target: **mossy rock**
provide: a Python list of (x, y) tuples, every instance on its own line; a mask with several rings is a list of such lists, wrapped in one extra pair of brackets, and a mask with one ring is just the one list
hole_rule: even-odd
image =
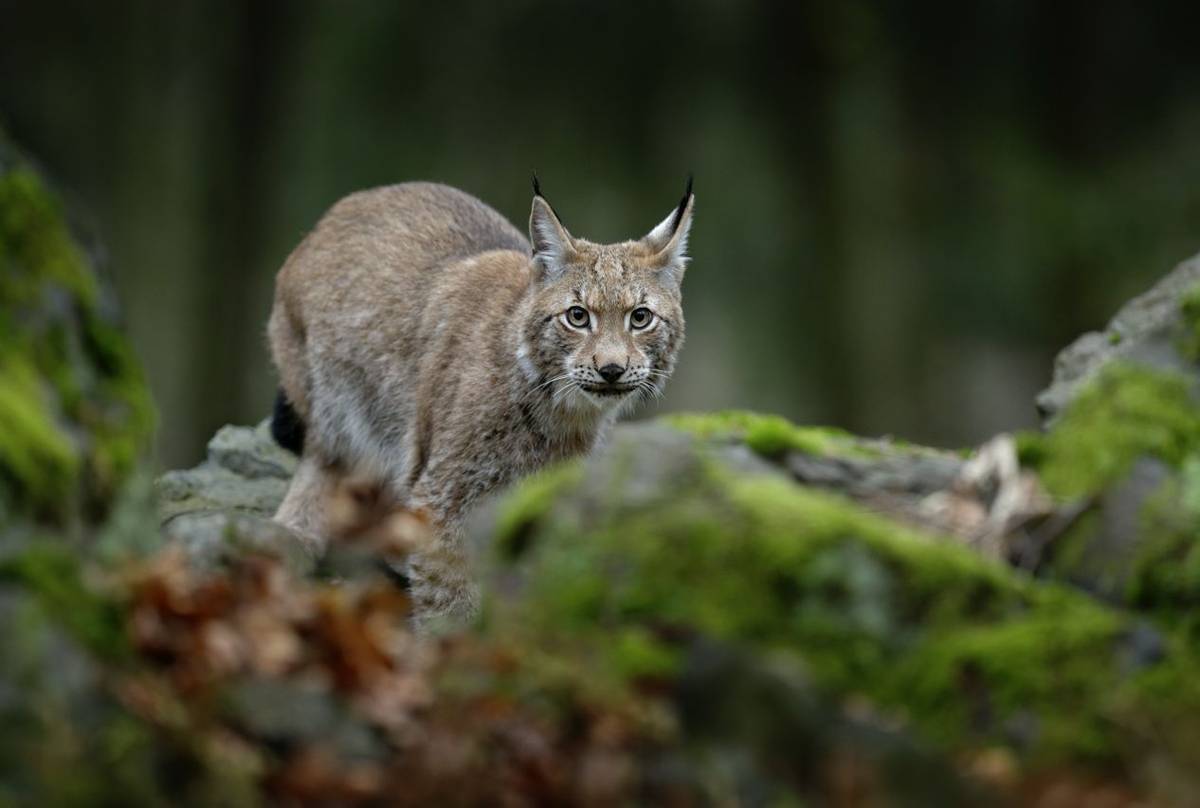
[(138, 364), (115, 319), (112, 301), (65, 223), (61, 205), (32, 166), (21, 158), (0, 132), (0, 460), (0, 524), (13, 516), (32, 516), (62, 524), (81, 513), (91, 518), (103, 510), (137, 462), (155, 422), (148, 391)]
[(1081, 336), (1059, 353), (1055, 361), (1052, 383), (1037, 398), (1038, 409), (1049, 424), (1056, 420), (1072, 401), (1113, 363), (1131, 364), (1184, 375), (1197, 381), (1197, 361), (1200, 357), (1200, 254), (1180, 264), (1146, 292), (1125, 304), (1101, 332), (1090, 332)]
[(921, 446), (889, 438), (864, 438), (836, 428), (795, 425), (782, 416), (737, 410), (711, 413), (683, 413), (664, 416), (659, 422), (715, 446), (744, 447), (775, 471), (801, 484), (846, 495), (912, 524), (943, 531), (957, 529), (926, 506), (925, 498), (957, 487), (965, 469), (966, 454)]
[[(880, 716), (880, 725), (906, 727), (919, 742), (953, 755), (998, 748), (1013, 756), (1022, 771), (1116, 772), (1145, 786), (1145, 779), (1200, 788), (1191, 738), (1200, 723), (1200, 689), (1192, 651), (1137, 618), (1107, 607), (1075, 590), (1035, 579), (970, 552), (954, 540), (920, 533), (863, 510), (847, 499), (801, 486), (780, 474), (734, 472), (725, 461), (723, 444), (689, 438), (648, 440), (645, 433), (619, 436), (602, 456), (551, 471), (522, 484), (499, 505), (485, 632), (582, 658), (595, 676), (630, 682), (647, 678), (670, 681), (686, 668), (686, 648), (699, 637), (762, 654), (793, 657), (828, 701)], [(1135, 729), (1149, 715), (1180, 729), (1176, 740)], [(659, 424), (643, 428), (660, 434), (672, 430)]]
[(945, 458), (953, 457), (953, 453), (922, 446), (891, 438), (865, 438), (836, 427), (796, 425), (782, 416), (743, 410), (727, 410), (716, 412), (686, 412), (663, 416), (660, 422), (700, 438), (721, 442), (741, 442), (763, 457), (777, 459), (792, 453), (850, 460), (877, 461), (890, 456), (909, 457), (919, 456)]
[(876, 446), (843, 430), (829, 427), (797, 426), (781, 416), (745, 411), (733, 410), (713, 413), (683, 413), (665, 416), (664, 422), (680, 430), (708, 439), (741, 441), (761, 455), (769, 457), (777, 457), (791, 451), (824, 456), (875, 456), (880, 453)]
[(1200, 448), (1200, 408), (1194, 395), (1195, 382), (1180, 374), (1116, 361), (1098, 373), (1082, 390), (1051, 429), (1043, 435), (1031, 434), (1022, 437), (1022, 461), (1036, 469), (1047, 488), (1062, 500), (1096, 494), (1121, 481), (1139, 458), (1154, 457), (1177, 469), (1185, 457)]
[(1058, 355), (1052, 385), (1038, 398), (1039, 407), (1049, 419), (1047, 432), (1020, 435), (1022, 464), (1034, 470), (1063, 508), (1076, 514), (1045, 541), (1036, 565), (1039, 574), (1073, 583), (1114, 602), (1143, 610), (1162, 624), (1184, 628), (1186, 633), (1200, 640), (1200, 622), (1195, 613), (1200, 601), (1200, 423), (1200, 264), (1199, 255), (1179, 265), (1150, 290), (1124, 305), (1102, 333), (1085, 334)]
[(1186, 375), (1125, 362), (1112, 362), (1084, 386), (1048, 432), (1024, 434), (1020, 439), (1022, 462), (1036, 471), (1051, 493), (1066, 507), (1074, 507), (1078, 513), (1069, 528), (1050, 542), (1038, 567), (1039, 574), (1068, 581), (1111, 600), (1148, 612), (1165, 625), (1186, 627), (1188, 633), (1200, 639), (1200, 622), (1194, 614), (1200, 603), (1200, 410), (1195, 382)]

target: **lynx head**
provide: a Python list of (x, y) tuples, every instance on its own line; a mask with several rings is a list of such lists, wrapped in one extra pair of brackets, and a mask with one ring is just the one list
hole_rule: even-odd
[(640, 239), (614, 244), (596, 244), (570, 234), (541, 192), (535, 176), (530, 231), (532, 246), (532, 309), (525, 325), (518, 359), (531, 384), (567, 410), (606, 411), (660, 394), (673, 369), (685, 333), (681, 304), (681, 284), (688, 258), (686, 252), (694, 204), (691, 177), (682, 200), (661, 223)]

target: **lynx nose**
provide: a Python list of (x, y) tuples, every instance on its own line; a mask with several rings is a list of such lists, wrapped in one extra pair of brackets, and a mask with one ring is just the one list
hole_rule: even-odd
[(604, 380), (610, 384), (615, 383), (625, 371), (625, 368), (615, 363), (610, 363), (598, 368), (598, 372)]

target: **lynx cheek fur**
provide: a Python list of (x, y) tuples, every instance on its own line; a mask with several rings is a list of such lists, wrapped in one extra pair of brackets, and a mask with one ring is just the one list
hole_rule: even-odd
[(618, 415), (640, 399), (658, 394), (672, 371), (685, 333), (680, 290), (694, 199), (690, 187), (669, 217), (639, 240), (601, 246), (570, 235), (541, 194), (535, 178), (529, 230), (532, 245), (496, 211), (466, 193), (435, 183), (407, 183), (352, 194), (335, 204), (279, 271), (268, 333), (282, 388), (274, 425), (277, 437), (302, 451), (299, 467), (275, 519), (320, 547), (328, 534), (324, 512), (330, 494), (346, 474), (373, 478), (403, 507), (425, 510), (434, 524), (435, 539), (429, 549), (409, 559), (407, 572), (419, 622), (470, 616), (477, 602), (460, 533), (465, 511), (480, 497), (549, 463), (591, 450)]

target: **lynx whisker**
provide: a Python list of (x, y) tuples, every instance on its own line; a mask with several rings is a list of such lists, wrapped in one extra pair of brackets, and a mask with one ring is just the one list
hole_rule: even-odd
[(554, 390), (552, 386), (556, 383), (571, 378), (571, 372), (566, 372), (548, 379), (531, 388), (522, 396), (522, 400), (526, 400), (545, 388), (550, 387), (553, 394)]
[(637, 382), (636, 388), (642, 396), (643, 400), (648, 400), (652, 398), (660, 398), (662, 394), (658, 387), (647, 379), (642, 379)]
[(553, 392), (551, 401), (553, 406), (557, 406), (564, 401), (567, 394), (573, 390), (578, 390), (578, 385), (572, 378), (568, 383), (563, 385)]

